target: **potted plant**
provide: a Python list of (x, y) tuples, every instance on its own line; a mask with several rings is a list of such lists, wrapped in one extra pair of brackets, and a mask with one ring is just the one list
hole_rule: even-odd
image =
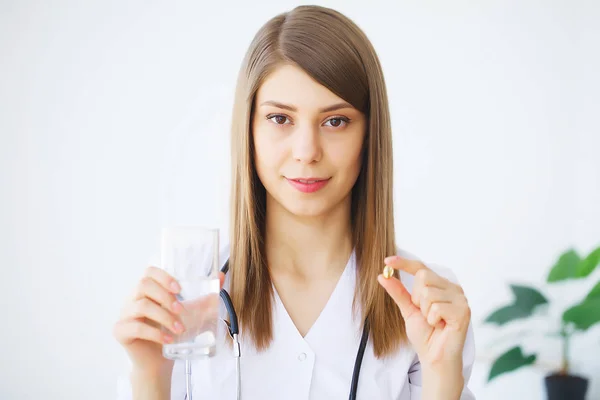
[[(588, 385), (588, 379), (584, 377), (573, 375), (570, 370), (569, 365), (570, 356), (569, 347), (573, 335), (585, 332), (592, 326), (600, 322), (600, 282), (598, 282), (584, 298), (564, 311), (561, 318), (559, 331), (554, 333), (560, 338), (562, 344), (561, 363), (560, 369), (552, 372), (545, 377), (545, 384), (548, 400), (584, 400)], [(541, 307), (550, 304), (545, 295), (539, 290), (534, 287), (514, 284), (510, 284), (514, 299), (512, 303), (494, 310), (483, 322), (502, 326), (512, 321), (525, 319), (538, 314)], [(569, 280), (580, 280), (589, 276), (600, 263), (600, 246), (583, 258), (572, 248), (560, 255), (548, 274), (547, 283), (551, 284)], [(525, 355), (521, 347), (517, 345), (507, 350), (494, 360), (487, 381), (489, 382), (501, 375), (536, 363), (537, 353)]]

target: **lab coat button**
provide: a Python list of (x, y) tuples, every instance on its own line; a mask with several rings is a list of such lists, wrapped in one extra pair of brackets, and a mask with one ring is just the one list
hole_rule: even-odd
[(298, 357), (299, 362), (300, 361), (304, 361), (305, 360), (307, 356), (306, 353), (300, 353)]

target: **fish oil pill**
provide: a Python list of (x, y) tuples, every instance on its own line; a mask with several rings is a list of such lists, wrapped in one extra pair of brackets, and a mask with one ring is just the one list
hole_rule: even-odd
[(387, 265), (386, 265), (383, 270), (383, 276), (387, 279), (391, 278), (392, 277), (394, 273), (394, 269), (391, 267)]

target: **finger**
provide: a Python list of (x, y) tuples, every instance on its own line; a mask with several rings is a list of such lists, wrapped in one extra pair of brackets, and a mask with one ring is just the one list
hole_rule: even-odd
[(165, 289), (162, 285), (152, 278), (148, 277), (144, 277), (140, 282), (134, 298), (136, 301), (147, 297), (163, 307), (171, 311), (176, 314), (178, 314), (182, 311), (183, 307), (173, 294)]
[(146, 318), (163, 326), (175, 334), (179, 334), (183, 332), (183, 324), (172, 314), (167, 310), (151, 300), (147, 298), (143, 298), (131, 303), (130, 309), (125, 319), (141, 319)]
[(445, 278), (441, 276), (432, 270), (428, 268), (417, 271), (414, 278), (423, 282), (425, 286), (432, 286), (442, 288), (447, 288), (451, 282)]
[(431, 317), (429, 316), (426, 317), (427, 323), (434, 328), (443, 329), (446, 325), (445, 321), (438, 315), (432, 315)]
[(424, 287), (421, 291), (419, 299), (420, 307), (422, 315), (427, 319), (431, 305), (435, 303), (450, 303), (452, 298), (452, 294), (450, 291), (434, 287)]
[(393, 278), (386, 279), (383, 275), (379, 275), (377, 279), (380, 284), (392, 298), (398, 306), (404, 319), (408, 319), (414, 314), (419, 312), (419, 309), (413, 304), (409, 293), (400, 280)]
[(427, 317), (427, 322), (433, 326), (441, 321), (443, 321), (449, 325), (461, 328), (467, 327), (470, 319), (470, 308), (462, 302), (436, 303), (431, 304)]
[(425, 288), (425, 284), (423, 280), (422, 279), (418, 279), (414, 278), (413, 285), (411, 293), (411, 299), (414, 305), (420, 308), (421, 306), (420, 302), (421, 298), (421, 294), (424, 288)]
[(431, 305), (431, 306), (426, 317), (427, 321), (430, 326), (435, 326), (443, 320), (444, 320), (443, 315), (447, 315), (451, 306), (449, 303), (435, 303)]
[(138, 339), (145, 340), (161, 344), (173, 342), (173, 336), (164, 333), (158, 328), (149, 325), (139, 320), (131, 320), (129, 321), (121, 321), (115, 324), (113, 334), (118, 341), (123, 344), (126, 344)]
[(404, 271), (412, 275), (414, 275), (419, 271), (423, 269), (430, 269), (419, 261), (415, 260), (410, 260), (396, 255), (384, 258), (384, 263), (392, 268)]
[(421, 299), (423, 290), (429, 287), (433, 287), (446, 290), (450, 290), (451, 283), (438, 275), (430, 269), (420, 269), (415, 275), (415, 276), (411, 293), (411, 297), (413, 302), (417, 307), (421, 307)]
[(415, 276), (415, 278), (422, 279), (425, 281), (426, 285), (445, 287), (449, 284), (449, 281), (436, 273), (420, 261), (406, 259), (396, 255), (388, 257), (384, 260), (385, 264), (391, 267), (408, 273)]
[(181, 288), (177, 281), (168, 273), (162, 269), (154, 266), (151, 266), (146, 269), (144, 276), (153, 279), (166, 289), (172, 293), (176, 294), (180, 292)]

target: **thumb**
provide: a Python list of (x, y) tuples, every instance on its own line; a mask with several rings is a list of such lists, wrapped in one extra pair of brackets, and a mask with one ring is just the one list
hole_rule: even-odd
[(380, 274), (377, 279), (380, 284), (392, 298), (398, 306), (404, 319), (408, 319), (415, 313), (420, 313), (420, 309), (413, 304), (410, 294), (400, 280), (394, 277), (387, 279), (382, 275)]

